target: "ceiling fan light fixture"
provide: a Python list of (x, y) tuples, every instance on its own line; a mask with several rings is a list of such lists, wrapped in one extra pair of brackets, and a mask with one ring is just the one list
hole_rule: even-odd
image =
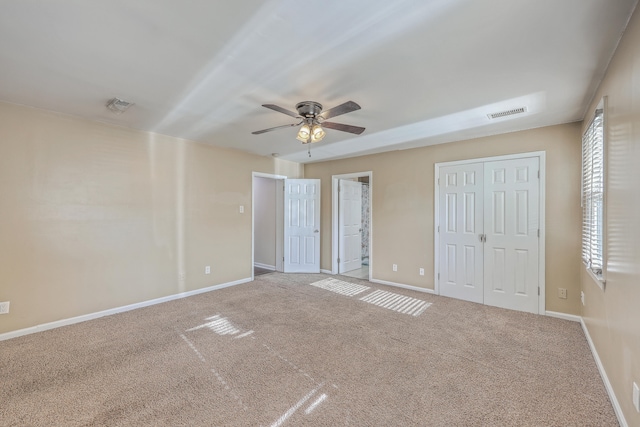
[(311, 138), (311, 142), (318, 142), (322, 140), (326, 134), (323, 128), (318, 124), (316, 124), (312, 129)]
[(296, 139), (304, 143), (307, 143), (310, 137), (311, 131), (309, 125), (305, 123), (305, 124), (301, 126), (297, 135)]
[(262, 104), (263, 107), (282, 113), (300, 120), (298, 123), (286, 124), (252, 132), (252, 134), (261, 134), (283, 128), (295, 127), (300, 126), (295, 138), (304, 144), (314, 143), (322, 141), (326, 134), (324, 127), (357, 135), (359, 135), (366, 129), (361, 127), (326, 121), (327, 119), (361, 109), (359, 105), (353, 101), (349, 101), (324, 111), (322, 105), (316, 102), (310, 101), (303, 101), (296, 105), (297, 113), (273, 104)]

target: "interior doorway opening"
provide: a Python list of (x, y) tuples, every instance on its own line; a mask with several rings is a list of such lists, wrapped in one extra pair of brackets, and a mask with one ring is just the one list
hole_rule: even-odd
[(371, 213), (372, 201), (372, 171), (337, 175), (332, 175), (332, 274), (339, 274), (361, 279), (369, 280), (372, 276), (373, 264), (372, 243), (372, 217)]
[(275, 271), (284, 272), (284, 230), (284, 213), (283, 190), (285, 176), (258, 173), (254, 172), (252, 179), (252, 279), (259, 275)]
[(320, 273), (320, 199), (321, 183), (319, 179), (292, 179), (282, 176), (253, 172), (252, 179), (252, 241), (251, 276), (253, 280), (257, 275), (274, 271), (289, 273)]

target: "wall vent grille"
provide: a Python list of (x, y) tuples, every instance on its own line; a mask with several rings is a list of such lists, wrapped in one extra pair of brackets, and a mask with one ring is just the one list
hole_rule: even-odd
[(112, 98), (107, 102), (106, 107), (110, 110), (116, 114), (120, 114), (126, 111), (129, 107), (133, 105), (133, 103), (123, 100), (119, 98)]
[(518, 108), (487, 114), (488, 118), (491, 119), (495, 119), (513, 115), (521, 114), (526, 112), (528, 108), (524, 107), (519, 107), (521, 108)]

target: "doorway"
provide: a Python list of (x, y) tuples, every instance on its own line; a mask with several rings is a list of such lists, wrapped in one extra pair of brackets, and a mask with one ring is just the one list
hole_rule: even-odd
[(252, 238), (253, 242), (252, 261), (252, 277), (275, 271), (283, 272), (283, 247), (283, 226), (284, 222), (283, 215), (283, 194), (282, 189), (286, 177), (277, 175), (263, 174), (254, 172), (252, 179), (252, 219), (253, 225)]
[(534, 313), (544, 313), (544, 152), (436, 164), (435, 226), (436, 286), (438, 294), (488, 305)]
[(340, 274), (360, 279), (370, 280), (373, 267), (371, 246), (372, 226), (371, 216), (372, 198), (372, 171), (337, 175), (332, 175), (332, 274)]
[(253, 172), (252, 183), (252, 278), (263, 273), (274, 271), (289, 273), (320, 273), (320, 179), (292, 179), (282, 176)]

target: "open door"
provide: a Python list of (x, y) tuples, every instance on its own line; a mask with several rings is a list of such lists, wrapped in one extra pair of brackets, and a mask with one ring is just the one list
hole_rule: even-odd
[(291, 273), (297, 272), (310, 273), (320, 273), (320, 179), (286, 179), (284, 195), (284, 272)]
[(339, 274), (362, 268), (362, 185), (360, 182), (346, 179), (339, 179)]

